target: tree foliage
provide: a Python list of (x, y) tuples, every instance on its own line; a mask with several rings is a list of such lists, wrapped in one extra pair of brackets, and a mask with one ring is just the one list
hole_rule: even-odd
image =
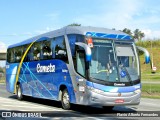
[(137, 28), (134, 32), (134, 37), (133, 38), (138, 40), (139, 41), (146, 35), (138, 29)]
[(130, 29), (126, 28), (125, 27), (122, 31), (133, 37), (133, 34)]
[(81, 24), (75, 23), (71, 23), (73, 24), (69, 24), (68, 26), (81, 26)]
[(122, 31), (126, 33), (132, 37), (136, 40), (141, 41), (144, 36), (145, 38), (145, 34), (138, 29), (136, 29), (132, 32), (130, 29), (126, 28), (125, 27)]

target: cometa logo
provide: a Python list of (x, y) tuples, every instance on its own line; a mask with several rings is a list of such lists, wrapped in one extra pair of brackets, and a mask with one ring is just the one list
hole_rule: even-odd
[(55, 65), (52, 65), (50, 62), (50, 65), (46, 66), (39, 65), (41, 64), (39, 62), (37, 65), (37, 73), (46, 72), (55, 72)]
[(125, 86), (125, 84), (123, 83), (114, 83), (114, 86)]

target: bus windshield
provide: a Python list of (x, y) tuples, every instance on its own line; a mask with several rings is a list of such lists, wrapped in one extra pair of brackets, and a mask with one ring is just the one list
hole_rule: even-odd
[(109, 82), (132, 82), (136, 80), (139, 80), (139, 67), (137, 54), (134, 49), (133, 45), (131, 43), (125, 44), (127, 43), (115, 43), (115, 45), (114, 45), (112, 40), (106, 40), (108, 39), (103, 40), (97, 39), (93, 39), (93, 47), (91, 48), (92, 54), (92, 59), (90, 63), (89, 72), (90, 77), (91, 79), (95, 79), (100, 81)]
[(94, 45), (92, 49), (91, 47), (92, 55), (92, 59), (90, 64), (89, 75), (90, 73), (90, 78), (103, 81), (110, 82), (115, 82), (119, 80), (118, 75), (118, 71), (116, 59), (115, 55), (115, 51), (113, 45), (113, 41), (109, 40), (103, 40), (97, 39), (93, 39), (93, 43)]
[(135, 56), (137, 56), (135, 51), (133, 45), (129, 44), (116, 44), (116, 50), (118, 61), (119, 71), (120, 77), (120, 81), (124, 82), (128, 82), (128, 80), (131, 81), (138, 80), (139, 78), (139, 72), (138, 57)]

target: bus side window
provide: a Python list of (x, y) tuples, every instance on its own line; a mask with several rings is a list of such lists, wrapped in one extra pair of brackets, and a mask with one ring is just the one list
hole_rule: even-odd
[[(30, 61), (30, 55), (31, 51), (29, 50), (26, 55), (24, 59), (24, 62), (26, 62)], [(22, 55), (24, 55), (24, 54), (29, 46), (30, 45), (24, 45), (23, 47), (23, 51)]]
[(11, 50), (9, 48), (7, 51), (7, 62), (10, 63), (11, 61)]
[(68, 38), (70, 46), (72, 56), (76, 55), (75, 54), (75, 44), (77, 36), (76, 34), (72, 34), (68, 35)]
[(11, 63), (15, 62), (14, 59), (14, 48), (10, 48), (9, 50), (8, 48), (7, 55), (7, 62)]
[(32, 49), (33, 51), (33, 58), (31, 58), (35, 61), (40, 60), (41, 54), (41, 42), (38, 42), (34, 44)]
[(62, 37), (57, 37), (55, 40), (55, 51), (54, 49), (55, 55), (55, 59), (60, 59), (68, 63), (68, 58), (66, 46), (64, 37), (60, 36)]
[(15, 62), (20, 62), (21, 61), (22, 53), (22, 47), (16, 47), (15, 50)]
[(77, 50), (76, 55), (76, 64), (77, 68), (76, 66), (76, 71), (81, 75), (85, 77), (86, 75), (85, 67), (86, 69), (85, 62), (85, 54), (84, 50)]
[(50, 45), (51, 47), (51, 41), (45, 41), (44, 40), (42, 49), (43, 59), (51, 59), (52, 57), (52, 53)]
[(72, 55), (73, 56), (75, 56), (75, 42), (81, 42), (85, 43), (85, 39), (83, 35), (71, 34), (69, 34), (68, 36), (67, 34), (69, 42)]
[(55, 59), (55, 48), (56, 42), (54, 37), (51, 42), (52, 55), (52, 58)]

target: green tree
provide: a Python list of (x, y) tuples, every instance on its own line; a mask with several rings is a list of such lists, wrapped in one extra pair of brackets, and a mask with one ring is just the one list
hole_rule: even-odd
[(133, 34), (130, 29), (126, 28), (125, 27), (122, 31), (125, 33), (126, 33), (131, 36), (133, 37)]
[(141, 41), (142, 38), (145, 37), (145, 34), (138, 29), (137, 28), (134, 32), (134, 39), (138, 39), (136, 40)]
[(71, 23), (73, 24), (69, 24), (68, 26), (81, 26), (81, 24), (75, 23)]

